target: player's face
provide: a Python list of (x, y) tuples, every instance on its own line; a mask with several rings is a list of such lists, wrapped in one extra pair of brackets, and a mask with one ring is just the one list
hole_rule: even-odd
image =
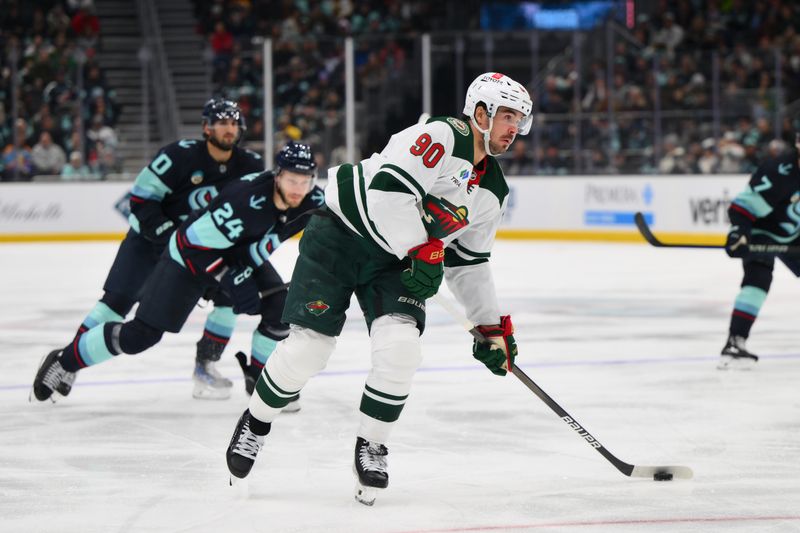
[(313, 176), (306, 174), (292, 172), (285, 170), (281, 170), (275, 179), (278, 194), (288, 208), (294, 208), (298, 207), (305, 197), (311, 191), (313, 184)]
[(239, 134), (239, 123), (234, 119), (226, 118), (217, 120), (213, 124), (205, 126), (207, 130), (206, 132), (209, 138), (212, 139), (212, 144), (223, 150), (228, 151), (232, 149), (235, 144)]
[(490, 135), (490, 148), (493, 154), (498, 154), (506, 152), (513, 142), (519, 130), (520, 123), (525, 116), (520, 112), (506, 107), (500, 106), (495, 114)]

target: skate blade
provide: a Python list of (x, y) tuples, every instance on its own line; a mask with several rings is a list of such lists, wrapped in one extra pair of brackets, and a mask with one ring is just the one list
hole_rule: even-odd
[(249, 496), (249, 481), (245, 478), (239, 478), (230, 474), (229, 479), (229, 485), (232, 489), (236, 498), (241, 499), (247, 499)]
[(231, 396), (231, 388), (215, 388), (207, 386), (204, 384), (198, 384), (196, 383), (192, 394), (193, 398), (201, 400), (228, 400)]
[(717, 369), (722, 370), (749, 371), (755, 368), (757, 361), (749, 358), (736, 358), (723, 355), (717, 365)]
[(373, 506), (378, 494), (381, 489), (374, 487), (370, 487), (362, 485), (357, 482), (356, 484), (354, 497), (356, 501), (363, 504), (367, 506)]
[(41, 401), (36, 398), (32, 387), (29, 392), (29, 396), (28, 399), (29, 403), (43, 403), (48, 400), (54, 404), (59, 400), (65, 397), (57, 392), (55, 390), (47, 400), (43, 400)]
[(300, 400), (296, 400), (289, 403), (284, 407), (282, 408), (281, 412), (284, 413), (295, 413), (300, 411), (301, 409)]

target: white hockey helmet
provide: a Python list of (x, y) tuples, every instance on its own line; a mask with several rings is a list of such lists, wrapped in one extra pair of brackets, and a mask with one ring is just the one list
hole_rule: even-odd
[(488, 72), (480, 75), (471, 83), (467, 91), (463, 113), (474, 122), (474, 115), (477, 105), (481, 102), (485, 104), (488, 116), (493, 118), (498, 108), (502, 106), (521, 112), (524, 116), (519, 125), (519, 134), (526, 135), (530, 132), (532, 121), (533, 102), (525, 87), (504, 74), (493, 72)]

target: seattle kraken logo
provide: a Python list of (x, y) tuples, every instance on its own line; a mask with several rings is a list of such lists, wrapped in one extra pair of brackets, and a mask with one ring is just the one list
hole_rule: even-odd
[(792, 238), (797, 237), (800, 232), (800, 204), (796, 203), (792, 203), (787, 206), (787, 216), (790, 220), (790, 222), (781, 222), (780, 225), (783, 230)]
[(188, 202), (192, 210), (196, 210), (201, 209), (207, 206), (213, 198), (217, 196), (218, 192), (215, 186), (206, 186), (204, 187), (199, 187), (191, 192), (188, 198)]

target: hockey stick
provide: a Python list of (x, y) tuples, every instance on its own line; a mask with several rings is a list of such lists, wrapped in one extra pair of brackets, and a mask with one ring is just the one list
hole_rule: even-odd
[(263, 291), (259, 291), (259, 295), (262, 299), (282, 291), (287, 290), (291, 284), (287, 282), (270, 288), (270, 289)]
[[(711, 245), (680, 243), (665, 243), (661, 241), (653, 234), (641, 212), (637, 212), (634, 216), (635, 223), (639, 231), (645, 240), (651, 245), (656, 247), (679, 248), (723, 249), (725, 245)], [(779, 244), (751, 244), (747, 245), (749, 253), (762, 254), (773, 254), (800, 255), (800, 246), (796, 246)]]
[[(684, 466), (638, 466), (629, 464), (619, 459), (609, 451), (577, 421), (516, 365), (512, 365), (511, 372), (516, 377), (549, 407), (570, 427), (593, 448), (596, 450), (624, 475), (632, 477), (652, 478), (659, 481), (672, 479), (672, 478), (689, 479), (694, 476), (691, 468)], [(432, 297), (438, 303), (480, 343), (491, 343), (477, 329), (453, 304), (450, 300), (440, 295)]]

